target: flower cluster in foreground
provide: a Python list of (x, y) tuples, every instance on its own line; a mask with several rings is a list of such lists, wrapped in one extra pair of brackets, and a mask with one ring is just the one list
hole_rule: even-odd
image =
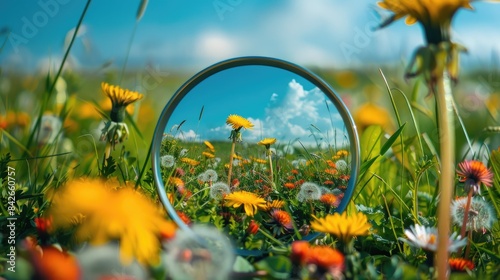
[(120, 186), (116, 183), (89, 178), (76, 180), (69, 183), (61, 189), (57, 190), (52, 199), (52, 204), (47, 214), (52, 220), (52, 226), (55, 230), (76, 228), (75, 237), (80, 242), (88, 241), (93, 245), (101, 245), (113, 240), (120, 240), (120, 255), (123, 262), (128, 263), (135, 259), (144, 264), (156, 264), (160, 261), (159, 256), (162, 238), (171, 238), (175, 235), (176, 227), (172, 222), (165, 219), (161, 210), (144, 195), (130, 186)]

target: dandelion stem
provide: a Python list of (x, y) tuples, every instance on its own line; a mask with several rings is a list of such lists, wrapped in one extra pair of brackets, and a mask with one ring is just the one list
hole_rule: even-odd
[(270, 182), (271, 180), (273, 187), (274, 185), (274, 178), (273, 169), (272, 158), (272, 154), (270, 150), (271, 149), (267, 149), (267, 154), (269, 163), (270, 173)]
[(473, 231), (469, 230), (468, 235), (467, 245), (466, 246), (464, 258), (467, 259), (469, 259), (471, 243), (472, 236), (472, 232)]
[(464, 216), (460, 234), (462, 238), (464, 238), (466, 233), (466, 229), (468, 221), (468, 219), (471, 203), (473, 193), (474, 189), (472, 187), (469, 191), (466, 204), (464, 211)]
[(443, 75), (437, 78), (437, 89), (435, 93), (436, 99), (437, 112), (440, 141), (440, 151), (441, 173), (439, 185), (440, 195), (440, 201), (438, 207), (438, 247), (436, 257), (436, 266), (438, 279), (448, 279), (449, 264), (448, 263), (449, 255), (448, 251), (449, 235), (451, 225), (450, 208), (452, 195), (454, 176), (454, 149), (455, 141), (453, 115), (451, 86), (449, 74), (445, 70)]
[(227, 183), (231, 188), (231, 179), (232, 173), (233, 161), (235, 148), (236, 142), (236, 138), (233, 137), (232, 139), (232, 143), (230, 155), (229, 161), (228, 174), (228, 179)]

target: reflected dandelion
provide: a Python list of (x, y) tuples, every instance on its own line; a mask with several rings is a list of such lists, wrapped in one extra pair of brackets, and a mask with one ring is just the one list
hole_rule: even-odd
[(160, 158), (160, 165), (163, 167), (168, 168), (172, 167), (175, 163), (175, 159), (174, 156), (170, 155), (165, 155)]
[(300, 190), (297, 196), (298, 201), (302, 202), (305, 201), (315, 200), (319, 200), (321, 196), (321, 191), (318, 185), (314, 183), (310, 182), (306, 182), (301, 185)]
[(218, 183), (214, 183), (210, 188), (210, 196), (212, 199), (219, 200), (223, 199), (224, 197), (230, 193), (231, 193), (230, 187), (225, 183), (223, 182), (216, 182)]

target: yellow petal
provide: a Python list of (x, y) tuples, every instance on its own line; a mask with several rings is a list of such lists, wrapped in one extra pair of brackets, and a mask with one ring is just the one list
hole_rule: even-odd
[(412, 25), (417, 22), (417, 18), (416, 18), (412, 16), (408, 15), (405, 20), (405, 23), (408, 25)]

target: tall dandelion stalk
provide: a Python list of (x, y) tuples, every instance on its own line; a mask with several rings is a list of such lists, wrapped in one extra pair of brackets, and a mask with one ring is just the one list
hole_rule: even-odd
[(112, 108), (110, 114), (110, 119), (106, 122), (105, 126), (102, 130), (100, 140), (102, 141), (106, 141), (106, 146), (104, 156), (104, 161), (109, 158), (111, 152), (118, 143), (123, 143), (128, 138), (129, 132), (127, 125), (124, 121), (125, 117), (125, 110), (127, 106), (143, 98), (143, 94), (125, 89), (123, 89), (118, 86), (102, 83), (101, 85), (103, 93), (112, 101)]
[(401, 18), (406, 16), (406, 23), (410, 25), (419, 22), (423, 28), (427, 45), (418, 48), (415, 52), (412, 59), (407, 67), (405, 74), (407, 78), (423, 75), (427, 82), (430, 90), (435, 95), (440, 145), (440, 176), (439, 180), (440, 198), (438, 209), (438, 246), (435, 261), (438, 279), (447, 279), (449, 275), (448, 235), (451, 227), (450, 208), (452, 198), (454, 182), (455, 142), (453, 114), (453, 100), (451, 86), (452, 81), (457, 81), (459, 66), (459, 53), (465, 51), (465, 48), (451, 41), (451, 23), (454, 15), (461, 8), (471, 9), (471, 0), (437, 0), (433, 1), (397, 0), (384, 0), (378, 3), (380, 7), (392, 11), (393, 15), (382, 23), (380, 27), (384, 27)]
[(258, 145), (263, 145), (266, 149), (266, 155), (268, 159), (270, 171), (270, 180), (273, 185), (274, 185), (274, 176), (273, 171), (272, 156), (272, 152), (270, 148), (271, 145), (277, 142), (275, 138), (266, 138), (258, 142)]
[(141, 0), (141, 1), (136, 14), (136, 20), (134, 26), (127, 48), (127, 53), (125, 57), (124, 64), (123, 64), (120, 76), (120, 83), (123, 78), (128, 61), (129, 56), (132, 44), (134, 40), (137, 28), (137, 27), (145, 12), (149, 1), (147, 0)]
[(233, 162), (236, 143), (238, 142), (242, 142), (241, 129), (243, 128), (248, 129), (252, 129), (254, 125), (248, 120), (238, 115), (233, 115), (229, 116), (226, 120), (226, 124), (230, 125), (232, 128), (232, 130), (229, 138), (232, 142), (231, 150), (230, 154), (228, 172), (228, 177), (227, 182), (229, 186), (231, 186), (231, 182)]

